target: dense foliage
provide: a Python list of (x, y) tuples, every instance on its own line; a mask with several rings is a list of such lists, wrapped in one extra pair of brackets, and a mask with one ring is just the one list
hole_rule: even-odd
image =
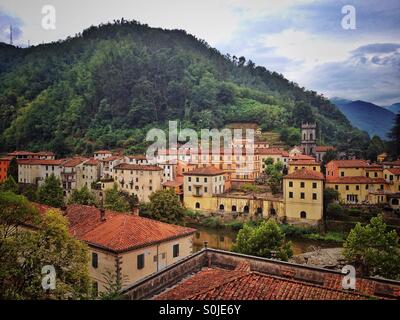
[(180, 224), (182, 223), (184, 217), (185, 211), (178, 197), (173, 190), (168, 189), (164, 190), (160, 190), (153, 193), (149, 196), (150, 202), (147, 204), (143, 205), (142, 213), (141, 215), (167, 223)]
[(400, 251), (399, 238), (395, 230), (389, 231), (381, 216), (378, 216), (371, 219), (369, 224), (363, 226), (359, 223), (351, 230), (344, 244), (344, 255), (350, 263), (354, 263), (362, 268), (363, 273), (368, 276), (374, 275), (381, 276), (392, 279), (400, 279)]
[(270, 219), (267, 222), (263, 221), (257, 226), (251, 226), (247, 222), (239, 232), (233, 250), (240, 253), (268, 258), (275, 257), (280, 260), (287, 261), (293, 254), (291, 247), (291, 243), (285, 241), (285, 235), (275, 220)]
[(257, 122), (263, 130), (274, 131), (281, 134), (284, 140), (299, 139), (298, 126), (303, 121), (317, 121), (321, 142), (337, 145), (344, 149), (352, 145), (360, 151), (368, 141), (368, 136), (351, 126), (342, 113), (324, 97), (312, 91), (307, 91), (275, 72), (271, 72), (242, 57), (223, 55), (203, 41), (192, 36), (181, 30), (166, 30), (153, 28), (131, 21), (122, 20), (88, 29), (72, 38), (62, 41), (25, 48), (17, 48), (2, 44), (0, 50), (0, 152), (14, 149), (51, 150), (62, 156), (71, 153), (90, 153), (97, 148), (123, 147), (132, 153), (145, 149), (145, 135), (148, 129), (157, 126), (164, 129), (168, 120), (180, 119), (182, 127), (201, 128), (219, 128), (232, 121)]
[(53, 207), (57, 208), (61, 208), (64, 204), (64, 192), (61, 183), (60, 179), (53, 174), (52, 174), (46, 178), (43, 184), (39, 187), (38, 192), (38, 201), (43, 204)]
[[(0, 192), (0, 298), (5, 299), (73, 299), (89, 297), (88, 253), (86, 245), (77, 240), (70, 235), (66, 218), (56, 210), (50, 210), (41, 218), (36, 209), (22, 196), (16, 195), (10, 192)], [(49, 265), (53, 266), (56, 273), (55, 288), (49, 291), (43, 289), (42, 284), (43, 278), (42, 267)], [(28, 224), (35, 227), (34, 233), (19, 226)]]

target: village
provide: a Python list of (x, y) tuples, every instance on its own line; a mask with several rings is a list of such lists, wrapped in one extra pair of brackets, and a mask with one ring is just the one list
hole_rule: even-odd
[[(139, 205), (149, 203), (153, 194), (161, 190), (169, 190), (174, 193), (183, 207), (197, 217), (217, 219), (225, 223), (236, 221), (242, 222), (271, 219), (283, 224), (319, 230), (326, 228), (327, 200), (335, 205), (386, 210), (395, 217), (400, 209), (400, 160), (387, 162), (382, 154), (375, 163), (361, 159), (346, 159), (337, 155), (335, 147), (316, 145), (316, 123), (303, 123), (301, 127), (301, 145), (290, 148), (273, 145), (259, 139), (260, 134), (256, 134), (256, 140), (236, 139), (230, 149), (223, 149), (217, 156), (209, 150), (174, 149), (160, 150), (154, 158), (149, 158), (144, 155), (126, 155), (108, 150), (97, 150), (91, 158), (80, 156), (57, 160), (55, 154), (47, 151), (38, 152), (14, 151), (0, 158), (0, 183), (5, 182), (12, 162), (16, 163), (18, 170), (18, 186), (40, 187), (51, 177), (57, 178), (60, 182), (67, 205), (59, 208), (68, 220), (71, 234), (88, 245), (90, 249), (89, 273), (95, 295), (106, 290), (108, 285), (104, 275), (109, 271), (120, 285), (122, 294), (132, 298), (147, 298), (153, 294), (151, 290), (144, 294), (139, 287), (150, 285), (144, 281), (153, 275), (181, 268), (194, 259), (196, 263), (181, 274), (185, 274), (204, 264), (205, 257), (212, 256), (214, 260), (224, 259), (233, 254), (212, 249), (205, 240), (203, 250), (194, 253), (194, 238), (196, 227), (180, 226), (141, 217)], [(104, 209), (103, 204), (106, 191), (115, 188), (135, 198), (136, 203), (128, 215)], [(74, 191), (86, 188), (96, 197), (97, 207), (70, 203), (68, 201)], [(251, 276), (251, 261), (244, 262), (237, 256), (238, 262), (231, 268), (237, 268)], [(46, 204), (34, 203), (42, 215), (52, 208)], [(327, 189), (334, 190), (337, 195), (335, 199), (326, 200), (325, 193)], [(326, 163), (326, 153), (335, 153), (337, 158)], [(235, 156), (232, 150), (241, 150), (241, 156)], [(173, 274), (176, 284), (183, 279)], [(166, 294), (167, 300), (174, 297)], [(270, 178), (277, 175), (277, 180)]]

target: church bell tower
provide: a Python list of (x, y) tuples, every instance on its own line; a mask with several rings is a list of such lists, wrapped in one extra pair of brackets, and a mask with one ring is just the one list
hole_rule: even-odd
[(302, 123), (301, 126), (301, 137), (302, 135), (301, 145), (303, 154), (313, 156), (315, 155), (316, 147), (316, 123)]

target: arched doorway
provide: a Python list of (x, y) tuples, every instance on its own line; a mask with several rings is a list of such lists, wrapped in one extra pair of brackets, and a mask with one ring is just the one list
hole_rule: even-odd
[(307, 217), (307, 215), (305, 211), (301, 211), (300, 214), (300, 218), (302, 219), (306, 219)]
[(249, 206), (245, 205), (247, 206), (244, 206), (243, 211), (246, 215), (247, 214), (249, 213)]
[(198, 202), (196, 202), (195, 207), (196, 209), (200, 209), (200, 203)]
[(224, 205), (222, 204), (220, 204), (219, 209), (220, 211), (224, 211)]
[(236, 212), (237, 210), (237, 208), (234, 204), (231, 209), (232, 212)]

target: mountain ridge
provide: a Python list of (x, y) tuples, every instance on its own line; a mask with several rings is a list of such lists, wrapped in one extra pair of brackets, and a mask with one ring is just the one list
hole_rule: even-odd
[(220, 128), (232, 121), (257, 122), (263, 130), (278, 132), (285, 128), (299, 128), (301, 121), (317, 121), (320, 132), (321, 142), (346, 149), (356, 145), (361, 151), (369, 137), (353, 127), (339, 109), (325, 98), (313, 91), (308, 91), (280, 75), (241, 57), (223, 55), (204, 41), (198, 39), (182, 30), (166, 30), (158, 28), (151, 28), (136, 21), (118, 21), (114, 23), (90, 27), (74, 37), (62, 41), (25, 48), (12, 48), (0, 45), (0, 102), (0, 152), (23, 148), (33, 150), (46, 149), (62, 154), (80, 153), (88, 154), (97, 148), (123, 147), (132, 152), (142, 152), (146, 146), (144, 139), (148, 130), (153, 127), (165, 128), (168, 120), (179, 119), (183, 126), (198, 130), (202, 128)]

